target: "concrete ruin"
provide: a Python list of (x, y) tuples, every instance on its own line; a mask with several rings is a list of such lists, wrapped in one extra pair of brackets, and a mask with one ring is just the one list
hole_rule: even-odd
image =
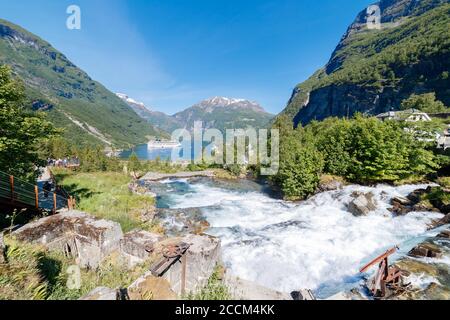
[(153, 276), (151, 272), (147, 272), (130, 285), (127, 290), (127, 294), (130, 300), (177, 300), (177, 294), (173, 291), (169, 282), (165, 279)]
[(78, 300), (90, 300), (94, 301), (96, 300), (101, 301), (105, 301), (118, 300), (118, 294), (117, 290), (112, 289), (105, 287), (100, 287), (93, 289), (93, 290), (83, 297)]
[(194, 235), (190, 234), (182, 238), (174, 238), (159, 244), (162, 246), (169, 246), (174, 243), (184, 243), (189, 245), (189, 247), (183, 256), (174, 262), (166, 272), (160, 276), (167, 280), (170, 284), (171, 289), (179, 296), (190, 293), (195, 293), (204, 287), (213, 273), (220, 260), (220, 239), (207, 235)]
[(278, 300), (293, 300), (292, 296), (289, 293), (276, 291), (266, 287), (264, 287), (253, 282), (238, 278), (228, 273), (225, 273), (224, 282), (231, 296), (236, 300), (267, 300), (271, 301)]
[(162, 241), (164, 237), (161, 235), (140, 230), (133, 230), (132, 232), (126, 233), (120, 241), (120, 253), (127, 263), (128, 267), (132, 268), (137, 265), (145, 262), (155, 250), (158, 242)]
[(111, 221), (96, 219), (83, 212), (77, 211), (67, 211), (62, 213), (41, 219), (28, 224), (12, 233), (18, 240), (31, 243), (44, 245), (50, 250), (54, 250), (62, 252), (68, 257), (74, 257), (81, 268), (97, 268), (102, 260), (114, 251), (119, 249), (120, 241), (123, 237), (123, 233), (119, 224)]

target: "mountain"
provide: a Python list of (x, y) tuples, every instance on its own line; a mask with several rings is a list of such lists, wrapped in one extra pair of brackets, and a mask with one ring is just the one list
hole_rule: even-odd
[(136, 101), (125, 94), (121, 93), (116, 93), (116, 95), (130, 106), (135, 112), (138, 116), (145, 120), (158, 130), (162, 132), (161, 135), (166, 135), (183, 126), (183, 124), (179, 122), (175, 118), (164, 113), (163, 112), (155, 111), (147, 107), (144, 103)]
[(202, 101), (183, 111), (171, 116), (161, 112), (151, 110), (142, 103), (135, 100), (129, 97), (125, 94), (117, 93), (117, 96), (129, 105), (142, 118), (146, 120), (155, 127), (170, 134), (176, 129), (182, 128), (193, 129), (194, 121), (203, 121), (203, 128), (216, 128), (222, 131), (226, 129), (239, 128), (246, 128), (250, 126), (257, 128), (263, 128), (268, 125), (273, 116), (265, 111), (258, 103), (243, 99), (237, 99), (221, 97), (216, 97)]
[(331, 116), (346, 117), (358, 112), (372, 115), (392, 110), (399, 109), (401, 102), (412, 94), (435, 92), (438, 99), (450, 107), (450, 81), (449, 77), (450, 55), (450, 39), (449, 35), (450, 15), (450, 0), (382, 0), (377, 3), (381, 11), (381, 29), (368, 29), (366, 22), (366, 10), (362, 11), (348, 29), (333, 53), (327, 65), (295, 88), (286, 108), (282, 113), (294, 120), (295, 125), (308, 123), (313, 120), (322, 120)]
[(265, 111), (258, 103), (243, 99), (236, 99), (221, 97), (215, 97), (203, 101), (185, 110), (172, 116), (182, 124), (184, 128), (192, 129), (195, 121), (203, 121), (203, 128), (216, 128), (222, 131), (228, 129), (253, 127), (258, 129), (266, 127), (274, 116)]
[(77, 67), (65, 56), (43, 40), (20, 27), (4, 20), (0, 20), (0, 64), (10, 65), (14, 74), (22, 79), (30, 108), (47, 112), (50, 120), (58, 127), (64, 128), (64, 136), (76, 143), (91, 143), (123, 147), (147, 141), (147, 137), (160, 134), (153, 127), (137, 115), (130, 107), (99, 83), (93, 80), (83, 71)]

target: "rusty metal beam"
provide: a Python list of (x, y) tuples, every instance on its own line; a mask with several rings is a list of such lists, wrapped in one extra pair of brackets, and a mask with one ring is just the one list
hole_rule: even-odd
[(391, 255), (395, 253), (398, 249), (398, 247), (395, 247), (387, 251), (383, 254), (373, 260), (360, 269), (360, 272), (363, 273), (365, 272), (373, 266), (387, 258)]

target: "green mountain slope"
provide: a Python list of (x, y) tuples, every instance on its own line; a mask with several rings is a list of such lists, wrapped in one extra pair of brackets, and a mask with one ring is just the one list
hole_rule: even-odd
[(183, 124), (173, 117), (162, 112), (152, 110), (145, 106), (145, 104), (137, 101), (122, 93), (115, 93), (119, 98), (126, 103), (143, 119), (144, 119), (154, 127), (161, 131), (161, 137), (169, 137), (170, 133), (179, 128), (183, 128)]
[(14, 73), (24, 81), (29, 105), (35, 110), (42, 110), (48, 112), (50, 120), (58, 127), (65, 128), (64, 133), (66, 137), (76, 143), (83, 143), (87, 142), (122, 147), (146, 141), (148, 136), (159, 134), (154, 128), (136, 114), (130, 107), (99, 83), (93, 80), (83, 71), (78, 68), (48, 43), (20, 27), (4, 20), (0, 20), (0, 64), (6, 64), (12, 67)]
[(450, 107), (450, 81), (449, 77), (450, 55), (450, 0), (383, 0), (378, 3), (382, 12), (382, 30), (368, 30), (365, 21), (366, 10), (360, 13), (335, 50), (328, 64), (309, 79), (296, 87), (286, 109), (282, 113), (293, 119), (295, 124), (306, 124), (314, 119), (322, 120), (330, 116), (351, 116), (357, 112), (376, 114), (400, 108), (401, 101), (414, 93), (418, 94), (430, 92), (435, 92), (438, 99)]

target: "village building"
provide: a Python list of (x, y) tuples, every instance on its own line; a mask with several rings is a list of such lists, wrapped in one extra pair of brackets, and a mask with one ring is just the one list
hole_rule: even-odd
[(450, 148), (450, 125), (444, 132), (437, 140), (438, 145), (438, 149), (444, 149), (444, 151)]
[(376, 118), (377, 118), (382, 121), (393, 120), (399, 121), (414, 122), (427, 122), (431, 121), (431, 117), (426, 113), (416, 109), (407, 109), (409, 110), (397, 111), (391, 111), (377, 115)]

